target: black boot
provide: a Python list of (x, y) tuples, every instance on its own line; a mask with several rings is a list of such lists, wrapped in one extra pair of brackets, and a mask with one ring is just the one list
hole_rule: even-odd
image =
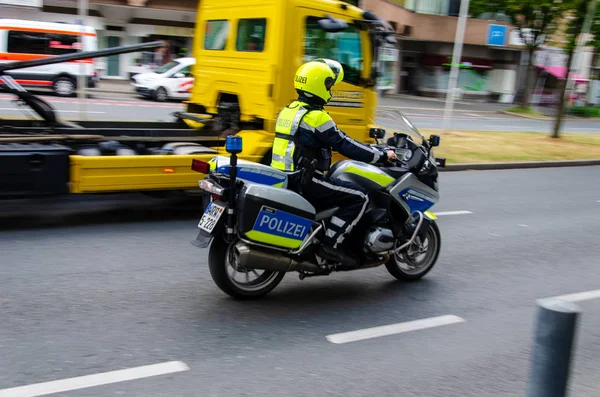
[(357, 260), (343, 253), (339, 250), (327, 245), (321, 245), (318, 250), (318, 255), (326, 259), (334, 261), (350, 267), (356, 267), (358, 263), (357, 264)]

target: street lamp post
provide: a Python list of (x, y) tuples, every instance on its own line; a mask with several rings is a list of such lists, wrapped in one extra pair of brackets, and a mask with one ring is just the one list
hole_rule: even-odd
[[(80, 64), (80, 71), (77, 84), (78, 88), (78, 95), (79, 99), (78, 104), (80, 119), (85, 119), (85, 108), (87, 80), (85, 71), (86, 65), (83, 61)], [(83, 51), (85, 50), (84, 46), (85, 28), (87, 24), (88, 4), (88, 0), (78, 0), (79, 17), (80, 31), (80, 50)]]
[(459, 15), (455, 37), (455, 41), (453, 51), (450, 76), (448, 85), (445, 110), (444, 113), (443, 128), (445, 132), (450, 130), (451, 124), (452, 111), (454, 102), (454, 94), (457, 84), (461, 56), (464, 39), (465, 28), (469, 5), (469, 0), (461, 0)]

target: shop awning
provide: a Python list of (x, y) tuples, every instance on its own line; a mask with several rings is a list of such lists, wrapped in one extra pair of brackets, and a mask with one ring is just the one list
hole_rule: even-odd
[[(544, 70), (548, 73), (551, 74), (557, 78), (561, 79), (565, 79), (567, 72), (567, 67), (559, 66), (539, 66), (537, 67)], [(590, 80), (578, 74), (571, 73), (571, 80), (575, 80), (575, 82), (589, 82)]]

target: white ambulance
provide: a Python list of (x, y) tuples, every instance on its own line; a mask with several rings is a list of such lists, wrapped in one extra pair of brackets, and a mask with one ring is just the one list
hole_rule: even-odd
[[(46, 58), (58, 55), (73, 53), (81, 50), (88, 51), (94, 51), (98, 49), (97, 33), (93, 27), (73, 24), (56, 23), (10, 19), (0, 19), (0, 63)], [(98, 78), (95, 68), (93, 58), (84, 60), (67, 62), (43, 66), (12, 70), (6, 72), (20, 84), (25, 87), (38, 87), (51, 88), (58, 96), (72, 96), (76, 92), (78, 77), (83, 74), (86, 78), (88, 87), (95, 87)]]

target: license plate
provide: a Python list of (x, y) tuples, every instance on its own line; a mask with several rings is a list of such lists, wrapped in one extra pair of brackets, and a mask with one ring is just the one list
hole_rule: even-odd
[(209, 233), (211, 233), (217, 224), (225, 209), (225, 207), (214, 202), (211, 202), (207, 207), (197, 227)]

